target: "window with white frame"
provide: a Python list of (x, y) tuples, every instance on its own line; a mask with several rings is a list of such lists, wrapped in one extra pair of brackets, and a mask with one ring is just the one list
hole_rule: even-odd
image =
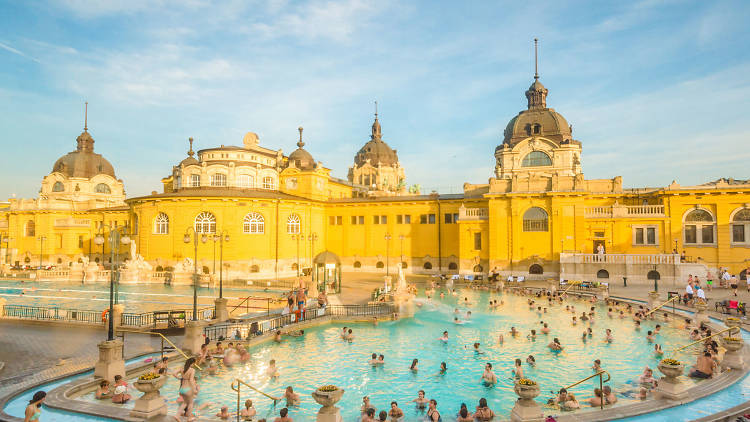
[(684, 239), (684, 243), (690, 245), (710, 245), (715, 244), (715, 221), (711, 213), (703, 209), (698, 208), (691, 211), (687, 214), (683, 225)]
[(732, 233), (732, 244), (750, 244), (750, 209), (745, 208), (740, 210), (735, 213), (732, 219), (731, 229)]
[(292, 214), (288, 217), (287, 222), (287, 233), (290, 234), (299, 234), (301, 225), (299, 216), (296, 214)]
[(632, 244), (638, 246), (651, 246), (659, 244), (657, 226), (633, 226), (633, 239)]
[(237, 181), (237, 186), (243, 188), (252, 188), (254, 180), (253, 176), (243, 174), (238, 176)]
[(158, 214), (154, 221), (154, 227), (153, 234), (169, 234), (169, 217), (163, 212)]
[(201, 179), (200, 174), (191, 174), (190, 176), (189, 183), (189, 187), (200, 187), (201, 183)]
[(255, 212), (251, 212), (244, 217), (243, 224), (243, 233), (256, 234), (264, 234), (264, 220), (263, 216), (259, 213)]
[(226, 186), (226, 175), (222, 173), (217, 173), (210, 176), (210, 185), (213, 186), (222, 187)]
[(270, 190), (275, 190), (276, 188), (276, 184), (274, 178), (269, 176), (267, 176), (263, 178), (262, 183), (263, 189)]
[(195, 218), (195, 224), (194, 228), (196, 233), (216, 233), (216, 218), (212, 213), (208, 212), (202, 212)]

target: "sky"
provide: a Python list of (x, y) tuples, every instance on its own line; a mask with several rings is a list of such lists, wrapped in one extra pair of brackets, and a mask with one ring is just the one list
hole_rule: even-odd
[(723, 177), (750, 179), (750, 24), (749, 1), (506, 1), (300, 1), (114, 0), (0, 1), (0, 179), (0, 198), (37, 196), (41, 182), (57, 158), (75, 149), (75, 139), (83, 129), (84, 102), (89, 101), (88, 124), (96, 149), (113, 164), (130, 197), (162, 190), (160, 182), (186, 155), (188, 137), (195, 137), (195, 149), (241, 144), (245, 132), (257, 132), (262, 146), (290, 153), (296, 146), (299, 125), (304, 127), (305, 148), (337, 177), (345, 178), (357, 150), (369, 139), (374, 101), (378, 101), (384, 141), (397, 150), (409, 184), (421, 184), (423, 192), (460, 193), (463, 183), (487, 183), (494, 171), (494, 150), (508, 121), (527, 106), (524, 93), (534, 78), (533, 38), (539, 38), (540, 79), (549, 90), (547, 102), (573, 125), (574, 138), (583, 143), (582, 164), (586, 179), (622, 177), (625, 187), (667, 186), (674, 180), (683, 185), (704, 183)]

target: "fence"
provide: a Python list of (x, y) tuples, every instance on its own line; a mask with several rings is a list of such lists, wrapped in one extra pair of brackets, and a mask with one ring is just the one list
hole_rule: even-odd
[(5, 318), (13, 318), (33, 320), (46, 320), (69, 321), (92, 323), (99, 324), (103, 324), (102, 311), (85, 310), (52, 308), (21, 305), (4, 305), (2, 316)]
[(357, 305), (331, 305), (324, 308), (318, 308), (306, 309), (304, 313), (300, 315), (295, 313), (277, 316), (269, 318), (263, 317), (241, 323), (226, 324), (204, 327), (204, 335), (213, 341), (221, 339), (247, 339), (284, 328), (297, 322), (311, 321), (325, 316), (366, 317), (387, 315), (393, 313), (393, 305), (386, 303)]
[[(168, 326), (172, 326), (180, 321), (185, 322), (192, 319), (193, 314), (192, 309), (188, 310), (176, 310), (156, 311), (140, 313), (122, 313), (121, 325), (133, 327), (151, 327), (156, 328), (159, 323), (164, 323)], [(215, 309), (212, 307), (198, 309), (198, 320), (210, 320), (215, 318)]]

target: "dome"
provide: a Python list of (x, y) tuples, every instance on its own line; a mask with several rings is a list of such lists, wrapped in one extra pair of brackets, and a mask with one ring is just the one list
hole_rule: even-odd
[(90, 178), (99, 174), (106, 174), (116, 179), (114, 169), (110, 162), (101, 155), (94, 153), (93, 148), (94, 141), (92, 136), (86, 130), (77, 137), (77, 150), (69, 153), (58, 159), (53, 166), (53, 172), (60, 172), (68, 177), (85, 178)]
[(297, 144), (298, 148), (289, 155), (288, 160), (287, 166), (289, 167), (293, 166), (301, 170), (306, 171), (315, 169), (316, 165), (315, 161), (312, 155), (302, 147), (306, 144), (302, 141), (302, 137), (303, 127), (298, 128), (300, 134), (300, 138)]
[(381, 127), (376, 115), (375, 121), (372, 126), (372, 132), (371, 139), (359, 150), (355, 156), (355, 165), (359, 167), (365, 164), (368, 160), (374, 166), (380, 165), (391, 166), (398, 163), (398, 158), (396, 150), (392, 149), (389, 145), (382, 140)]
[(528, 109), (520, 112), (517, 116), (510, 120), (505, 129), (503, 144), (513, 146), (525, 139), (532, 137), (543, 137), (551, 140), (559, 145), (572, 141), (572, 129), (564, 117), (553, 109), (546, 106), (546, 99), (548, 91), (535, 75), (535, 80), (525, 93), (528, 101)]
[(194, 141), (192, 137), (189, 137), (189, 141), (190, 147), (188, 151), (187, 150), (188, 157), (181, 161), (179, 165), (181, 166), (198, 165), (200, 164), (198, 160), (194, 157), (195, 152), (193, 150), (193, 143)]

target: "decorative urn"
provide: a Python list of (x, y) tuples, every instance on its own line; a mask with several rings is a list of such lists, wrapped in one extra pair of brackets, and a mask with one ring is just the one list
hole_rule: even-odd
[(514, 385), (514, 390), (516, 394), (520, 397), (522, 401), (527, 401), (532, 400), (537, 397), (540, 393), (540, 389), (537, 383), (529, 379), (519, 379)]
[(684, 370), (684, 365), (679, 361), (672, 359), (664, 359), (658, 364), (658, 368), (664, 375), (668, 380), (672, 380), (682, 375)]
[(326, 413), (331, 412), (335, 409), (334, 405), (343, 397), (344, 390), (334, 385), (324, 385), (312, 392), (312, 396), (315, 401), (323, 407), (320, 410), (321, 413)]
[(138, 378), (133, 384), (136, 389), (145, 395), (141, 398), (148, 399), (159, 396), (159, 391), (166, 382), (166, 376), (161, 376), (157, 374), (149, 373)]
[(736, 337), (722, 337), (722, 344), (728, 352), (736, 352), (740, 350), (743, 346), (744, 342), (742, 338)]

